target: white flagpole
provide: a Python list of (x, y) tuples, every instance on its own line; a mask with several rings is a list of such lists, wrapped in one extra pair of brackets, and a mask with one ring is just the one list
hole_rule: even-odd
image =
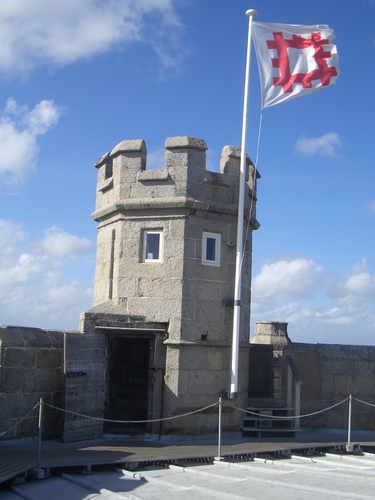
[(254, 9), (246, 10), (246, 14), (249, 18), (246, 65), (244, 97), (241, 149), (240, 170), (240, 179), (237, 228), (236, 265), (234, 300), (233, 327), (232, 341), (230, 385), (228, 392), (228, 398), (236, 398), (238, 394), (238, 366), (239, 352), (240, 320), (241, 288), (242, 275), (243, 245), (244, 199), (246, 176), (246, 142), (247, 128), (248, 106), (249, 82), (251, 51), (251, 42), (252, 20), (258, 14)]

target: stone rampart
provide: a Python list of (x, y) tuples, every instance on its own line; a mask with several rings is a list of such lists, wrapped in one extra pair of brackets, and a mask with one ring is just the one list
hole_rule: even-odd
[[(374, 382), (375, 370), (375, 346), (367, 346), (291, 343), (284, 348), (284, 369), (283, 380), (286, 381), (286, 370), (285, 355), (289, 354), (292, 358), (302, 380), (301, 393), (301, 414), (311, 413), (332, 405), (347, 398), (351, 393), (353, 397), (352, 412), (352, 430), (375, 431), (375, 408), (359, 402), (355, 398), (375, 405), (375, 386)], [(302, 427), (325, 429), (346, 429), (348, 424), (348, 403), (346, 402), (335, 409), (300, 420)]]
[[(0, 434), (9, 429), (7, 433), (0, 436), (0, 440), (27, 438), (35, 437), (38, 433), (38, 410), (36, 409), (28, 418), (24, 418), (40, 400), (41, 396), (46, 403), (62, 407), (63, 381), (63, 332), (46, 330), (35, 328), (8, 326), (0, 326)], [(55, 438), (60, 436), (61, 428), (61, 413), (45, 406), (44, 413), (43, 438)]]
[[(282, 405), (286, 403), (288, 374), (288, 355), (292, 359), (302, 382), (300, 393), (301, 415), (317, 413), (308, 417), (302, 418), (300, 424), (302, 428), (317, 429), (327, 431), (335, 429), (347, 429), (349, 401), (344, 401), (351, 393), (352, 397), (352, 430), (375, 431), (375, 408), (370, 405), (375, 405), (375, 346), (367, 346), (297, 343), (291, 342), (287, 332), (287, 323), (259, 321), (256, 325), (256, 332), (251, 339), (249, 395), (251, 404), (261, 406), (274, 397), (274, 404)], [(327, 411), (319, 411), (333, 406), (343, 401), (343, 403)], [(355, 399), (363, 401), (370, 404), (361, 403)]]

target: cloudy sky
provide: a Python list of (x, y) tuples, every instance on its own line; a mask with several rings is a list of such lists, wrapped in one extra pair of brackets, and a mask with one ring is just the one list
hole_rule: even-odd
[(252, 60), (247, 154), (255, 161), (262, 176), (258, 186), (258, 218), (262, 227), (254, 234), (252, 331), (257, 320), (286, 321), (292, 341), (330, 343), (375, 344), (375, 174), (375, 100), (372, 88), (375, 74), (375, 0), (357, 0), (354, 20), (352, 0), (317, 0), (313, 3), (299, 2), (224, 0), (63, 0), (13, 0), (0, 3), (0, 323), (77, 330), (79, 314), (92, 306), (96, 227), (90, 216), (94, 208), (96, 177), (95, 161), (123, 139), (145, 139), (148, 151), (148, 169), (162, 166), (164, 140), (168, 136), (187, 135), (203, 138), (208, 144), (208, 168), (217, 170), (223, 145), (240, 145), (247, 30), (246, 9), (256, 8), (258, 21), (297, 24), (327, 24), (335, 30), (341, 73), (335, 85), (313, 95), (264, 109), (259, 148), (257, 144), (260, 120), (260, 88), (255, 56)]

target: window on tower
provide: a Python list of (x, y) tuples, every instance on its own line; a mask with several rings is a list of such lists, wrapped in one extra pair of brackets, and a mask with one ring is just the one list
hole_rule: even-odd
[(214, 266), (218, 267), (220, 266), (221, 252), (221, 235), (217, 233), (203, 232), (202, 243), (202, 265)]
[(144, 230), (143, 247), (143, 262), (158, 261), (162, 261), (163, 244), (162, 235), (162, 230)]

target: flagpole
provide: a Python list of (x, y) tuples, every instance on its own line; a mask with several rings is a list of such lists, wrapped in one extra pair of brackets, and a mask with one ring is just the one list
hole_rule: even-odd
[(244, 200), (246, 177), (246, 142), (247, 128), (248, 106), (249, 81), (251, 54), (251, 44), (252, 22), (257, 13), (254, 9), (246, 10), (246, 14), (249, 18), (246, 64), (244, 98), (241, 148), (240, 171), (239, 201), (238, 204), (236, 258), (236, 266), (234, 298), (233, 327), (231, 361), (231, 366), (230, 387), (228, 391), (228, 397), (233, 399), (237, 397), (238, 393), (238, 371), (239, 349), (240, 325), (241, 284), (242, 280), (243, 242), (244, 208)]

